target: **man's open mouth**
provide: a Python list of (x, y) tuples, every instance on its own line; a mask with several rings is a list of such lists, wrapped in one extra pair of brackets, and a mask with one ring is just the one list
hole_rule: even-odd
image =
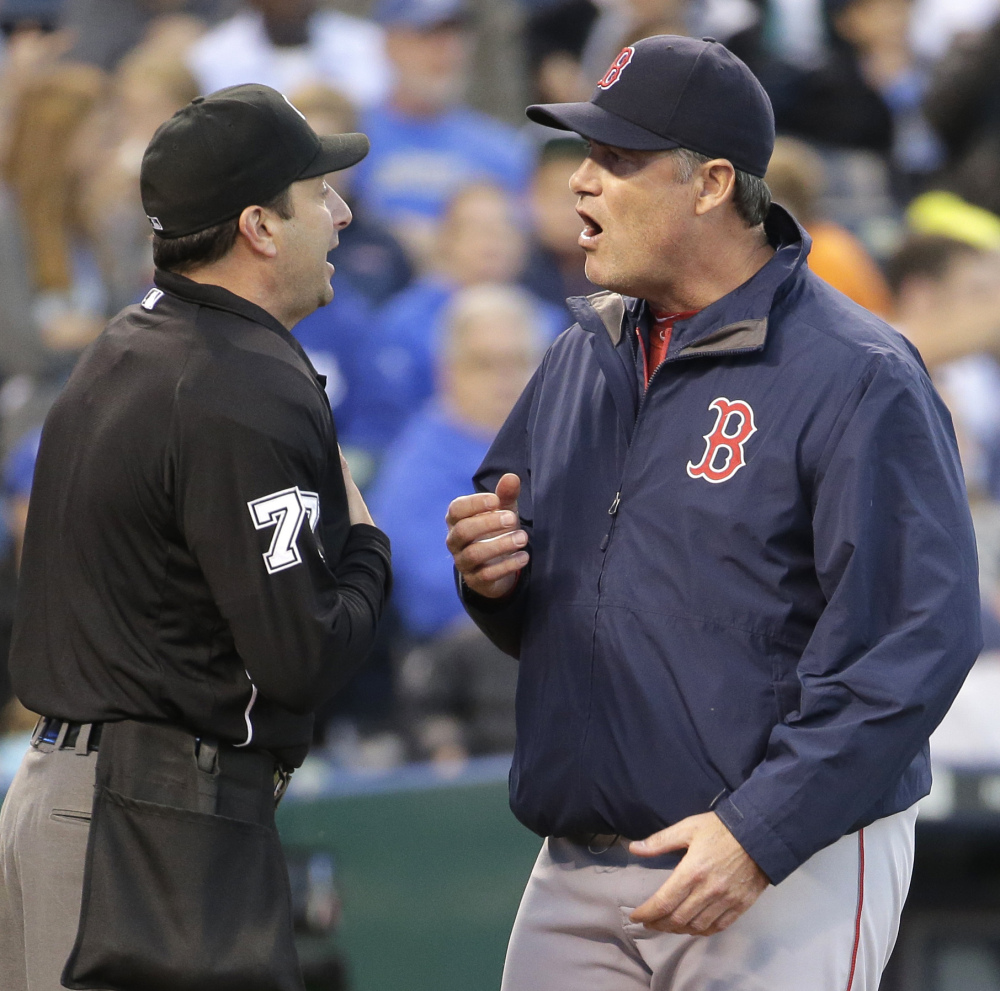
[(602, 232), (603, 228), (595, 221), (585, 213), (579, 210), (577, 211), (584, 223), (584, 227), (579, 238), (579, 243), (584, 247), (591, 245)]

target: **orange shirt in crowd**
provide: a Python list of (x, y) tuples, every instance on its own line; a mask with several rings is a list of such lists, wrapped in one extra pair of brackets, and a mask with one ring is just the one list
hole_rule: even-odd
[(880, 316), (887, 318), (892, 307), (890, 290), (884, 276), (861, 242), (843, 227), (828, 221), (821, 221), (810, 225), (808, 231), (814, 242), (808, 258), (809, 267), (816, 274), (856, 302)]

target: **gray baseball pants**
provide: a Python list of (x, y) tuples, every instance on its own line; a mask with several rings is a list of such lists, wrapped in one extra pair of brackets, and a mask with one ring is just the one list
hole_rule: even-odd
[(566, 839), (546, 839), (529, 880), (511, 934), (501, 991), (875, 991), (893, 946), (913, 866), (915, 806), (844, 837), (817, 853), (779, 885), (769, 887), (746, 913), (725, 931), (707, 938), (663, 933), (629, 922), (629, 913), (655, 892), (670, 876), (670, 868), (654, 867), (628, 852), (626, 840), (619, 840), (599, 854)]
[(86, 753), (85, 741), (81, 753), (73, 749), (54, 749), (52, 744), (33, 745), (23, 760), (0, 810), (0, 987), (5, 991), (61, 991), (61, 973), (75, 941), (80, 911), (85, 857), (93, 799), (97, 752)]

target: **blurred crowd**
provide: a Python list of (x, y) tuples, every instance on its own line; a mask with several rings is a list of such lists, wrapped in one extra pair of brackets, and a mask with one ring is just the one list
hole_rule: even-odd
[[(789, 208), (814, 240), (809, 263), (816, 273), (893, 324), (917, 346), (956, 420), (978, 536), (988, 650), (1000, 644), (1000, 0), (338, 0), (0, 0), (0, 447), (4, 517), (0, 535), (0, 658), (9, 639), (20, 545), (42, 419), (78, 356), (114, 312), (143, 298), (153, 279), (150, 231), (137, 194), (140, 157), (157, 126), (196, 95), (246, 81), (280, 88), (319, 133), (364, 130), (373, 148), (362, 164), (330, 178), (355, 215), (333, 255), (335, 299), (294, 329), (325, 381), (343, 447), (377, 521), (392, 538), (395, 578), (392, 612), (371, 664), (320, 715), (316, 746), (344, 767), (383, 767), (408, 760), (452, 761), (512, 749), (515, 666), (471, 627), (459, 607), (444, 539), (448, 501), (469, 489), (471, 475), (551, 340), (570, 323), (565, 297), (595, 291), (587, 280), (569, 179), (587, 150), (579, 139), (526, 122), (526, 103), (585, 100), (622, 46), (654, 33), (711, 36), (727, 44), (759, 75), (773, 101), (779, 137), (767, 179), (775, 199)], [(14, 702), (0, 664), (0, 731), (24, 731), (34, 720)]]

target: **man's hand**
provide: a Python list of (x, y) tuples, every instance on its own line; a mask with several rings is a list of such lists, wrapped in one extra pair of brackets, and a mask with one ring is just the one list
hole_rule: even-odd
[(453, 557), (458, 571), (469, 588), (485, 597), (500, 598), (510, 593), (516, 585), (518, 572), (528, 563), (529, 556), (525, 549), (529, 535), (518, 526), (517, 503), (521, 483), (517, 475), (508, 473), (500, 478), (495, 493), (482, 493), (459, 497), (451, 502), (446, 517), (448, 527), (447, 546)]
[(669, 878), (654, 895), (632, 912), (631, 921), (644, 923), (646, 927), (666, 932), (695, 935), (711, 935), (724, 930), (749, 908), (770, 883), (768, 879), (714, 812), (689, 817), (641, 841), (630, 843), (630, 851), (636, 855), (653, 856), (686, 848), (686, 853)]

